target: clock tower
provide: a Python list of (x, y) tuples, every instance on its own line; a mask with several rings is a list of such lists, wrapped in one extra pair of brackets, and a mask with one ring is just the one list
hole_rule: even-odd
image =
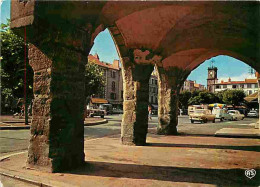
[(215, 91), (215, 83), (217, 83), (217, 69), (218, 71), (217, 67), (212, 67), (214, 66), (208, 68), (207, 88), (207, 90), (210, 92), (214, 93)]

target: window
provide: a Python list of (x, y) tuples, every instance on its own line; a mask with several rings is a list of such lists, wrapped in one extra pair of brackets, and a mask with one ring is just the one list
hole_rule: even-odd
[(110, 96), (111, 99), (115, 100), (116, 98), (116, 94), (115, 93), (111, 93)]
[(251, 84), (247, 84), (247, 88), (251, 88)]
[(155, 102), (157, 105), (158, 101), (158, 98), (156, 96), (155, 98)]
[(151, 96), (151, 103), (153, 103), (153, 96)]
[(244, 88), (244, 84), (241, 84), (240, 87), (243, 88)]
[(115, 71), (111, 71), (111, 77), (114, 78), (116, 77), (116, 72)]
[(248, 94), (249, 93), (250, 96), (252, 94), (252, 90), (249, 90)]
[(258, 84), (255, 84), (255, 88), (258, 88)]
[(151, 79), (152, 81), (151, 85), (152, 84), (154, 83), (154, 79)]
[(233, 89), (237, 88), (237, 85), (232, 85), (232, 88), (235, 88)]
[(115, 91), (115, 81), (112, 81), (112, 91)]
[(123, 89), (121, 92), (121, 99), (123, 99)]
[(220, 89), (222, 87), (220, 85), (216, 85), (216, 89)]
[(157, 80), (155, 80), (155, 85), (157, 85)]
[(223, 88), (227, 88), (227, 85), (223, 85)]

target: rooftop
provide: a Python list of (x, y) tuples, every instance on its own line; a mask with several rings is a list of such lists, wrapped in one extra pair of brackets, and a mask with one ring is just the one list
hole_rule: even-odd
[(111, 69), (120, 70), (121, 68), (119, 64), (120, 64), (119, 61), (120, 60), (114, 60), (113, 63), (114, 64), (112, 64), (105, 62), (99, 60), (99, 56), (97, 54), (93, 55), (91, 53), (88, 57), (89, 62), (90, 61), (94, 61), (95, 63), (96, 64), (103, 67)]

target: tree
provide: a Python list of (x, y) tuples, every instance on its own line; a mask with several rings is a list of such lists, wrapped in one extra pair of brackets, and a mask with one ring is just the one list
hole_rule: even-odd
[(179, 94), (179, 101), (182, 109), (183, 108), (185, 109), (188, 108), (188, 102), (191, 97), (192, 93), (188, 91), (183, 91), (183, 92)]
[[(25, 55), (24, 48), (25, 48), (24, 41), (22, 37), (16, 35), (10, 28), (10, 21), (8, 20), (7, 24), (1, 24), (1, 83), (1, 109), (7, 112), (6, 110), (7, 106), (11, 111), (11, 108), (16, 108), (16, 101), (20, 98), (24, 98), (24, 53)], [(27, 76), (26, 81), (27, 87), (26, 92), (27, 98), (27, 102), (33, 98), (33, 71), (29, 64), (27, 58), (26, 65), (26, 72)], [(26, 54), (28, 54), (27, 51), (26, 47)]]
[(105, 84), (105, 82), (103, 72), (101, 68), (93, 61), (91, 61), (89, 60), (86, 66), (85, 77), (85, 94), (86, 98), (91, 98), (89, 97), (95, 94), (99, 94), (103, 91)]
[(244, 102), (244, 97), (246, 96), (243, 90), (225, 90), (223, 93), (223, 102), (227, 104), (234, 105), (238, 105), (243, 102)]
[(214, 103), (219, 101), (218, 96), (217, 98), (216, 94), (206, 91), (197, 91), (193, 93), (192, 92), (192, 97), (189, 99), (188, 104), (191, 105), (205, 104), (207, 104)]

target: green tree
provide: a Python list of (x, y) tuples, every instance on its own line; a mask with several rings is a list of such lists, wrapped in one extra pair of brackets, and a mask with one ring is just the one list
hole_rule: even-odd
[(86, 66), (85, 79), (85, 95), (87, 99), (89, 99), (91, 95), (98, 94), (100, 94), (104, 88), (105, 84), (105, 82), (103, 72), (101, 68), (93, 61), (91, 61), (89, 60)]
[(244, 99), (246, 95), (245, 94), (243, 90), (225, 90), (223, 93), (223, 102), (227, 104), (234, 105), (238, 105), (243, 102), (244, 102)]
[(217, 98), (216, 94), (206, 91), (196, 91), (192, 93), (192, 97), (189, 99), (188, 104), (191, 105), (203, 104), (207, 104), (214, 103), (219, 101), (218, 96)]
[[(25, 51), (24, 39), (21, 37), (16, 35), (10, 28), (10, 21), (8, 20), (7, 24), (1, 24), (1, 43), (0, 41), (1, 49), (1, 105), (1, 109), (5, 111), (7, 107), (10, 109), (15, 108), (16, 102), (19, 98), (24, 98), (24, 57)], [(27, 102), (33, 98), (33, 71), (29, 64), (27, 58), (26, 65), (26, 75), (27, 73), (26, 79), (27, 89), (26, 87)], [(26, 47), (26, 54), (28, 54), (27, 51)]]
[(184, 109), (188, 108), (189, 103), (188, 102), (192, 95), (193, 94), (189, 91), (183, 91), (183, 92), (179, 94), (179, 100), (181, 107), (182, 108), (186, 108)]

